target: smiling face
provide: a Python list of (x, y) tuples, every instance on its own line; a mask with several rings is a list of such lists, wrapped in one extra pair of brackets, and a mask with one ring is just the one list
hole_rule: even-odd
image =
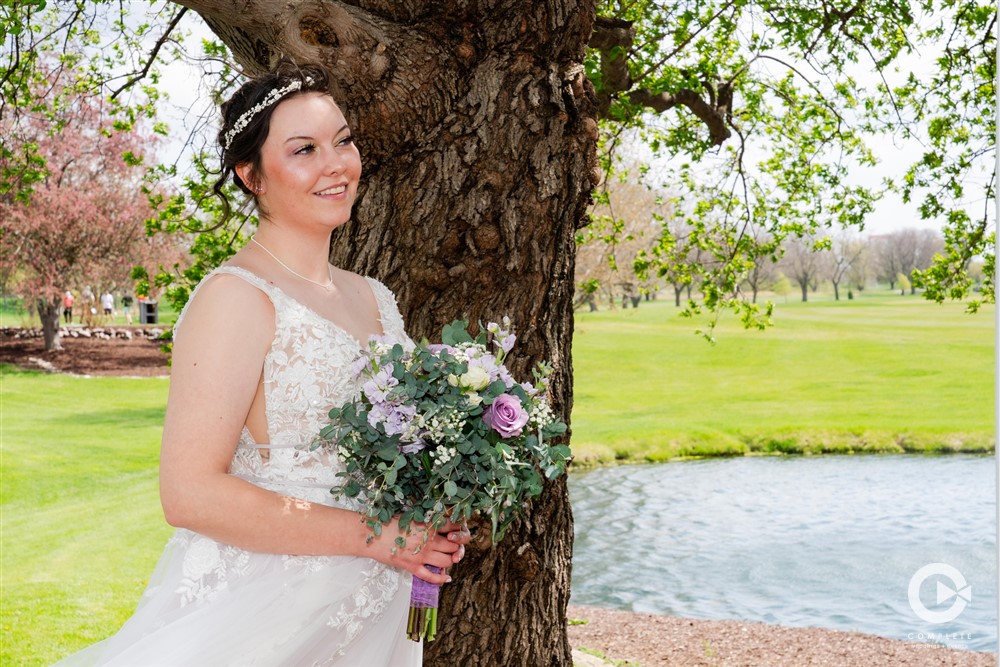
[[(271, 116), (267, 138), (261, 149), (261, 172), (256, 180), (260, 208), (263, 216), (275, 223), (292, 223), (331, 229), (349, 221), (361, 172), (361, 159), (344, 116), (331, 97), (318, 93), (305, 93), (280, 102)], [(246, 182), (255, 182), (240, 174)], [(249, 165), (240, 165), (243, 170), (249, 169)]]

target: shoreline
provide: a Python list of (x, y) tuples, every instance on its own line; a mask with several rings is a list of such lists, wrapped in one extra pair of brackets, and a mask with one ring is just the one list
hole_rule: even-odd
[(800, 439), (783, 441), (780, 446), (775, 445), (775, 438), (759, 436), (752, 444), (741, 443), (737, 446), (689, 445), (681, 446), (676, 443), (657, 451), (643, 451), (608, 453), (602, 448), (586, 444), (573, 446), (573, 457), (570, 470), (584, 471), (622, 465), (639, 465), (698, 460), (758, 457), (868, 456), (894, 455), (945, 456), (960, 454), (982, 456), (994, 456), (996, 451), (994, 434), (960, 433), (909, 435), (905, 438), (895, 436), (885, 442), (858, 442), (852, 437), (828, 433), (819, 438), (814, 434), (799, 434)]
[(671, 616), (570, 605), (567, 611), (568, 625), (567, 630), (575, 667), (603, 667), (608, 664), (623, 667), (905, 667), (929, 666), (966, 667), (994, 667), (998, 664), (996, 653), (946, 647), (938, 644), (887, 638), (875, 635), (810, 627), (793, 627), (732, 620), (698, 620)]

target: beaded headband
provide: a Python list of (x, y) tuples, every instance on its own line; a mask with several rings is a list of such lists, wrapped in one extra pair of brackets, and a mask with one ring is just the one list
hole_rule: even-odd
[(224, 135), (224, 149), (228, 150), (236, 136), (245, 129), (257, 114), (268, 107), (273, 105), (286, 95), (291, 92), (299, 90), (303, 84), (301, 80), (296, 80), (282, 88), (273, 88), (261, 102), (244, 112), (236, 121), (228, 132)]

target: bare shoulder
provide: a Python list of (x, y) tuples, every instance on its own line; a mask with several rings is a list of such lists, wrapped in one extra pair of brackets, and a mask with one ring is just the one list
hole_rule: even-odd
[(336, 281), (356, 289), (359, 289), (367, 284), (367, 279), (363, 276), (352, 271), (336, 267), (332, 267), (333, 275)]
[(351, 295), (355, 297), (360, 297), (366, 301), (370, 301), (372, 294), (372, 281), (379, 286), (383, 284), (376, 279), (370, 279), (357, 273), (334, 267), (334, 277), (342, 287), (348, 289)]
[[(246, 280), (233, 274), (217, 273), (206, 280), (194, 293), (184, 315), (177, 342), (182, 343), (193, 338), (200, 339), (206, 336), (226, 336), (253, 337), (256, 331), (262, 336), (273, 335), (274, 321), (274, 310), (270, 300), (264, 292)], [(195, 344), (203, 344), (203, 340)]]

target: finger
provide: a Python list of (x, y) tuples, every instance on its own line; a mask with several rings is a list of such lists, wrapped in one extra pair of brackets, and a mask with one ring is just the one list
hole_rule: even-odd
[(460, 544), (467, 544), (471, 539), (471, 533), (466, 529), (449, 532), (447, 535), (447, 540)]
[(425, 565), (421, 565), (413, 574), (417, 577), (432, 584), (441, 585), (452, 582), (452, 578), (443, 571), (440, 573), (435, 573), (429, 570)]
[(463, 544), (457, 551), (452, 554), (452, 562), (456, 564), (460, 562), (464, 558), (465, 552), (465, 548)]
[(450, 520), (446, 520), (446, 522), (439, 527), (438, 530), (439, 533), (445, 533), (462, 530), (465, 526), (464, 522), (459, 523)]
[(443, 535), (436, 535), (427, 541), (425, 548), (431, 551), (438, 551), (450, 554), (456, 551), (461, 547), (461, 543), (446, 537)]
[(428, 553), (423, 560), (423, 564), (426, 566), (433, 566), (444, 569), (454, 565), (452, 552), (439, 552)]

